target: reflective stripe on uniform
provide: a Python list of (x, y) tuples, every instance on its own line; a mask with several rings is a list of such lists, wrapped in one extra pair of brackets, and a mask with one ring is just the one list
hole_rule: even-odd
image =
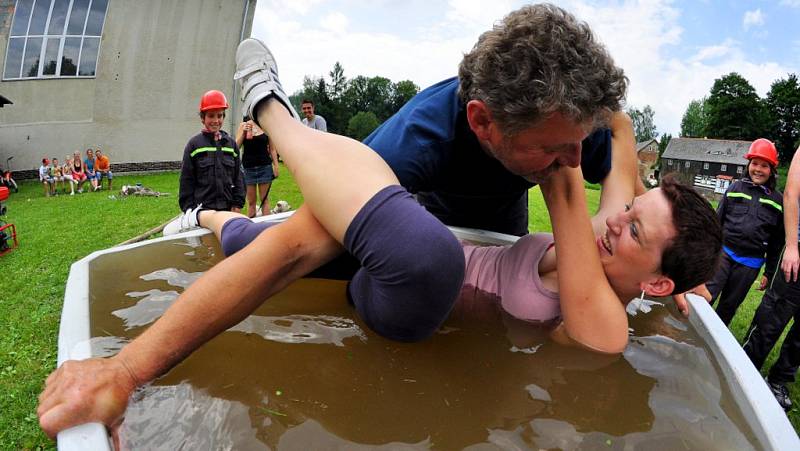
[(744, 193), (734, 192), (730, 192), (726, 194), (726, 198), (727, 197), (743, 198), (746, 199), (750, 200), (753, 198), (751, 196)]
[(782, 207), (781, 205), (769, 199), (761, 198), (759, 200), (760, 204), (761, 203), (769, 205), (777, 209), (778, 211), (783, 212)]
[[(192, 151), (190, 155), (192, 157), (199, 153), (206, 152), (212, 152), (217, 151), (217, 147), (200, 147)], [(221, 147), (220, 149), (221, 151), (231, 153), (235, 158), (237, 155), (234, 149), (230, 147)]]

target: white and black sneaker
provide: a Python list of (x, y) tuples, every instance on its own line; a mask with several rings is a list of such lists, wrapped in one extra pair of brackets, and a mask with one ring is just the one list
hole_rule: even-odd
[(300, 118), (283, 89), (278, 77), (278, 71), (277, 64), (272, 54), (265, 44), (257, 39), (249, 38), (239, 44), (236, 54), (236, 71), (233, 79), (239, 81), (242, 95), (243, 107), (243, 114), (256, 120), (255, 108), (258, 103), (265, 99), (274, 98), (281, 102), (298, 122)]
[(200, 227), (198, 220), (198, 213), (201, 211), (202, 203), (195, 208), (187, 210), (164, 227), (163, 232), (163, 236), (167, 236), (194, 229)]
[(789, 392), (788, 388), (785, 384), (781, 383), (773, 382), (766, 380), (767, 384), (779, 405), (787, 412), (791, 409), (792, 403)]

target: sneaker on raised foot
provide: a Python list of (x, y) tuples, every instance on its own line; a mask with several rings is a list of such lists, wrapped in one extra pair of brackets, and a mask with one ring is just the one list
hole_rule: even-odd
[(194, 229), (200, 227), (198, 221), (198, 213), (201, 211), (202, 203), (195, 208), (187, 210), (179, 216), (166, 225), (163, 230), (163, 235), (167, 236)]
[(784, 383), (771, 382), (768, 380), (766, 380), (768, 386), (775, 397), (780, 406), (787, 412), (791, 409), (792, 403), (789, 392), (788, 388)]
[(300, 118), (283, 89), (278, 77), (278, 71), (277, 64), (272, 54), (265, 44), (257, 39), (250, 38), (244, 40), (239, 44), (236, 54), (236, 71), (233, 79), (239, 81), (242, 95), (243, 107), (243, 114), (257, 120), (255, 112), (256, 105), (263, 100), (270, 98), (274, 98), (281, 102), (298, 122)]

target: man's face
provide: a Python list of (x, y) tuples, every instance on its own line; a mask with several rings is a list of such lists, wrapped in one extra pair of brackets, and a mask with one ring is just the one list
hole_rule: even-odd
[(301, 109), (303, 113), (308, 119), (312, 119), (314, 115), (314, 108), (313, 104), (309, 103), (304, 103), (301, 105)]
[(625, 210), (608, 217), (606, 221), (607, 231), (596, 238), (596, 242), (605, 273), (612, 287), (623, 292), (636, 292), (641, 283), (653, 278), (659, 273), (663, 251), (675, 236), (676, 232), (673, 222), (671, 205), (658, 187), (635, 198)]
[(102, 157), (102, 151), (98, 149), (95, 153), (97, 158), (98, 158)]
[(496, 125), (488, 141), (488, 151), (511, 172), (533, 182), (538, 183), (546, 179), (560, 166), (576, 167), (580, 164), (581, 154), (581, 142), (588, 136), (590, 129), (589, 124), (579, 123), (568, 119), (559, 113), (554, 113), (541, 122), (512, 136), (503, 135)]

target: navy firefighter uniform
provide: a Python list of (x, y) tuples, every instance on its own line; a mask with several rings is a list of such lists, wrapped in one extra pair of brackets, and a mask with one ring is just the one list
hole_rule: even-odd
[(201, 203), (204, 209), (224, 211), (229, 211), (233, 207), (243, 208), (245, 202), (243, 178), (241, 170), (240, 155), (235, 140), (227, 133), (221, 130), (217, 141), (213, 132), (204, 131), (192, 137), (186, 145), (183, 156), (180, 180), (179, 197), (179, 204), (182, 211), (195, 208)]
[(747, 176), (731, 185), (720, 202), (717, 212), (723, 228), (723, 251), (719, 268), (712, 280), (706, 285), (714, 300), (720, 294), (716, 311), (722, 321), (728, 325), (760, 272), (760, 268), (766, 263), (764, 275), (770, 280), (776, 270), (784, 240), (782, 198), (781, 193), (766, 186), (753, 183)]

